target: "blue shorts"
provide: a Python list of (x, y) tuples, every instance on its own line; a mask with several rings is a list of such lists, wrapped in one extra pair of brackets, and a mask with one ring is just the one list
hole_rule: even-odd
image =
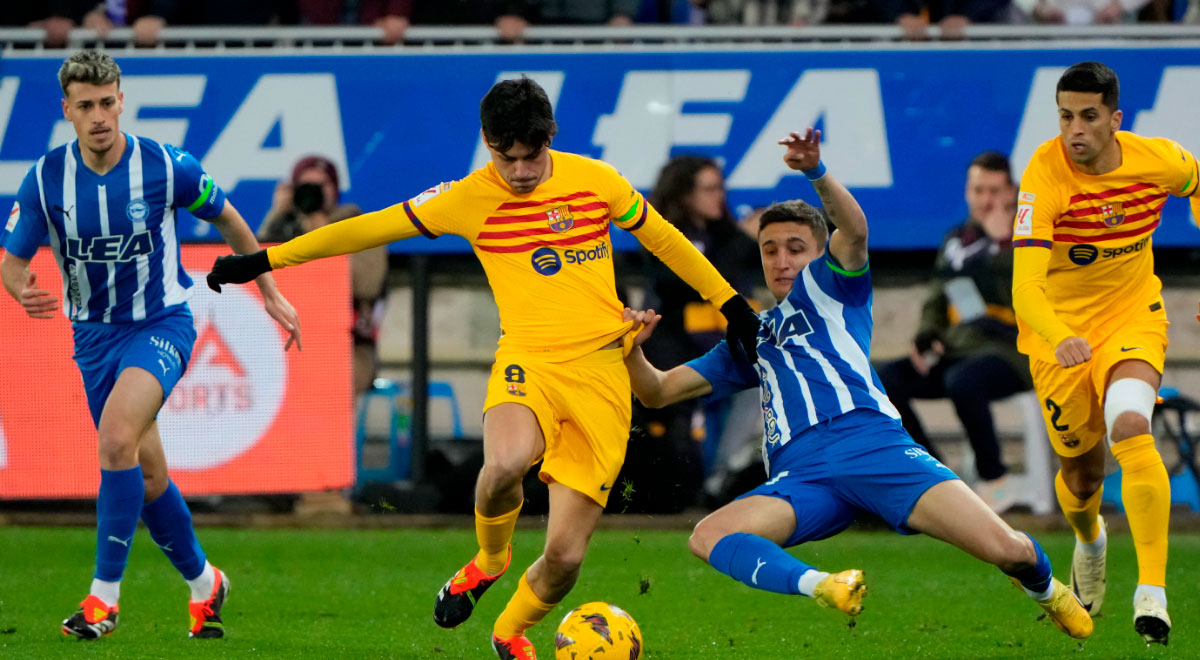
[(934, 484), (959, 477), (912, 440), (899, 421), (873, 410), (858, 409), (812, 427), (793, 440), (771, 460), (771, 480), (741, 496), (762, 495), (787, 500), (795, 510), (796, 528), (784, 547), (833, 536), (850, 525), (861, 511), (872, 512), (902, 534), (916, 533), (905, 524), (918, 499)]
[(150, 320), (124, 324), (93, 322), (76, 323), (73, 327), (75, 349), (74, 358), (81, 372), (93, 421), (98, 426), (103, 408), (121, 372), (130, 367), (139, 367), (153, 374), (162, 386), (164, 403), (184, 373), (191, 355), (196, 336), (192, 314), (185, 304), (170, 306), (162, 315)]

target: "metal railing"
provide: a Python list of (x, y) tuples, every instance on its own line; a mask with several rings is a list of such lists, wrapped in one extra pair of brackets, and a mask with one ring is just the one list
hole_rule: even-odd
[[(905, 41), (904, 32), (896, 25), (829, 25), (798, 27), (704, 26), (653, 25), (619, 26), (533, 26), (527, 29), (518, 45), (503, 40), (492, 26), (416, 26), (409, 29), (400, 44), (382, 44), (383, 30), (374, 27), (340, 26), (323, 27), (307, 26), (208, 26), (163, 28), (154, 47), (136, 47), (132, 28), (117, 28), (102, 37), (89, 29), (72, 29), (67, 48), (96, 47), (143, 52), (202, 50), (331, 49), (375, 50), (438, 49), (499, 49), (577, 46), (621, 48), (655, 46), (682, 47), (709, 47), (719, 44), (747, 45), (780, 44), (886, 43)], [(1110, 42), (1182, 40), (1200, 40), (1200, 25), (1166, 24), (1136, 24), (1065, 27), (1046, 25), (978, 25), (967, 25), (964, 35), (967, 42), (1056, 41), (1103, 41)], [(0, 28), (0, 41), (5, 51), (44, 51), (45, 31), (33, 28)], [(934, 43), (942, 39), (942, 30), (934, 24), (927, 29), (927, 38)]]

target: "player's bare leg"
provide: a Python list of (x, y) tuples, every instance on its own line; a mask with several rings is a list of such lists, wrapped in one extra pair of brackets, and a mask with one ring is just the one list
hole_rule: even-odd
[(1165, 590), (1170, 502), (1169, 479), (1151, 433), (1150, 419), (1161, 376), (1150, 364), (1139, 359), (1119, 362), (1110, 372), (1106, 389), (1105, 414), (1112, 451), (1122, 469), (1122, 498), (1136, 550), (1139, 572), (1138, 585), (1134, 595), (1134, 629), (1149, 643), (1167, 644), (1171, 623), (1168, 615)]
[(1048, 558), (1031, 536), (1012, 529), (959, 479), (940, 482), (927, 490), (918, 501), (907, 521), (908, 526), (923, 533), (951, 544), (984, 561), (995, 565), (1021, 585), (1047, 612), (1057, 627), (1070, 636), (1081, 639), (1090, 636), (1093, 626), (1091, 618), (1071, 591), (1052, 576)]
[[(790, 504), (782, 498), (762, 495), (751, 495), (725, 505), (699, 522), (689, 539), (689, 548), (693, 554), (719, 571), (751, 587), (786, 594), (801, 594), (811, 597), (821, 606), (834, 608), (854, 617), (862, 612), (867, 587), (862, 570), (853, 569), (831, 574), (815, 569), (782, 549), (797, 528), (796, 512)], [(814, 496), (812, 510), (828, 512), (828, 519), (822, 521), (829, 530), (837, 530), (853, 518), (851, 509), (823, 509)]]
[(550, 507), (546, 543), (543, 553), (529, 568), (521, 578), (516, 592), (496, 621), (493, 630), (493, 648), (499, 657), (505, 660), (533, 657), (532, 645), (523, 633), (537, 623), (570, 592), (576, 581), (596, 524), (603, 512), (603, 507), (586, 495), (558, 483), (550, 483), (549, 488)]
[(440, 627), (453, 628), (469, 619), (478, 600), (506, 571), (511, 557), (510, 541), (523, 500), (523, 480), (535, 458), (544, 452), (545, 440), (536, 416), (530, 408), (516, 403), (503, 403), (490, 408), (484, 415), (484, 464), (476, 483), (476, 531), (481, 550), (441, 588), (435, 602), (434, 619)]
[(97, 499), (97, 548), (96, 571), (89, 594), (74, 614), (62, 623), (62, 632), (83, 639), (97, 639), (114, 631), (118, 620), (120, 583), (143, 504), (145, 487), (138, 461), (138, 449), (142, 436), (151, 425), (162, 401), (162, 387), (154, 376), (143, 369), (132, 367), (121, 371), (105, 403), (98, 426), (98, 450), (102, 484)]
[(1100, 439), (1092, 448), (1083, 454), (1073, 457), (1059, 456), (1060, 468), (1055, 484), (1057, 500), (1076, 536), (1071, 568), (1071, 588), (1092, 616), (1100, 614), (1106, 591), (1106, 564), (1107, 530), (1099, 511), (1105, 474), (1105, 463), (1108, 452), (1106, 443)]

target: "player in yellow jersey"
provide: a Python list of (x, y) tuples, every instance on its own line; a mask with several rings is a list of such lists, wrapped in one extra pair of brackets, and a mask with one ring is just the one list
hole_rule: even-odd
[(499, 309), (502, 331), (484, 406), (484, 464), (476, 485), (476, 529), (481, 551), (445, 584), (437, 597), (434, 622), (451, 629), (468, 619), (480, 595), (507, 570), (514, 526), (523, 500), (521, 480), (530, 466), (542, 459), (541, 478), (549, 484), (550, 509), (544, 553), (519, 580), (517, 590), (493, 628), (492, 647), (501, 658), (533, 659), (536, 653), (524, 632), (544, 617), (573, 587), (590, 539), (624, 459), (630, 423), (631, 389), (623, 358), (623, 338), (630, 329), (615, 291), (610, 225), (627, 229), (728, 318), (729, 343), (753, 363), (759, 320), (746, 303), (678, 230), (662, 218), (613, 167), (593, 159), (549, 149), (557, 129), (549, 99), (535, 82), (525, 78), (497, 83), (481, 102), (482, 131), (492, 162), (459, 181), (440, 184), (399, 205), (327, 226), (255, 255), (222, 257), (215, 264), (208, 283), (246, 282), (263, 272), (417, 236), (459, 235), (469, 240), (485, 270)]
[(1122, 470), (1122, 496), (1137, 554), (1139, 577), (1134, 597), (1134, 628), (1148, 642), (1167, 643), (1170, 628), (1165, 587), (1170, 490), (1167, 476), (1149, 425), (1164, 364), (1168, 322), (1152, 259), (1151, 238), (1168, 195), (1195, 196), (1200, 183), (1197, 159), (1173, 141), (1120, 131), (1119, 82), (1113, 70), (1095, 61), (1071, 66), (1059, 80), (1056, 93), (1061, 135), (1039, 146), (1022, 177), (1014, 233), (1014, 304), (1019, 326), (1018, 348), (1030, 357), (1031, 371), (1052, 443), (1061, 461), (1055, 484), (1059, 502), (1077, 537), (1072, 567), (1072, 587), (1093, 616), (1098, 613), (1105, 594), (1106, 526), (1099, 515), (1106, 455), (1110, 447)]

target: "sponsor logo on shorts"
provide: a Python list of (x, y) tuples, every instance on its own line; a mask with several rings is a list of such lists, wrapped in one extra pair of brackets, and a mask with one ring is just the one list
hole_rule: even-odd
[(1081, 442), (1079, 438), (1070, 434), (1060, 434), (1059, 438), (1062, 444), (1067, 448), (1071, 449), (1077, 447)]

